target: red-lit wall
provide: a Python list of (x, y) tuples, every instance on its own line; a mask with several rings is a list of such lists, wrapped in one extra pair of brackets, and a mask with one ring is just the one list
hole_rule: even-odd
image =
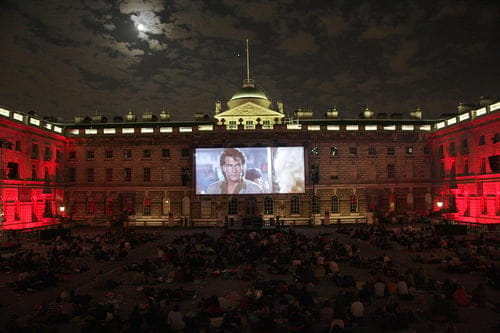
[(3, 143), (0, 153), (0, 164), (4, 170), (0, 173), (1, 209), (2, 230), (10, 230), (32, 228), (60, 223), (61, 212), (60, 207), (64, 206), (64, 196), (62, 168), (63, 158), (65, 151), (66, 138), (53, 132), (34, 126), (29, 126), (20, 121), (2, 118), (0, 124), (0, 139)]
[[(457, 222), (486, 224), (495, 223), (500, 223), (500, 173), (498, 169), (500, 150), (500, 112), (492, 113), (446, 127), (432, 134), (430, 140), (433, 152), (433, 166), (434, 170), (433, 189), (435, 201), (443, 202), (442, 212), (445, 217)], [(439, 210), (436, 206), (437, 202), (434, 203), (435, 210)]]

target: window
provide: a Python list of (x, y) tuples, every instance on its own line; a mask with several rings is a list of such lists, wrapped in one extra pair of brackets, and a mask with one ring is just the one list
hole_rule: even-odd
[(38, 167), (35, 165), (33, 165), (32, 168), (31, 179), (34, 181), (36, 181), (38, 177), (37, 171)]
[(132, 170), (129, 166), (128, 168), (124, 168), (124, 181), (129, 182), (133, 181), (132, 180)]
[(445, 174), (444, 170), (445, 170), (444, 162), (440, 162), (439, 165), (438, 174), (438, 178), (444, 178)]
[(151, 158), (151, 150), (149, 149), (145, 149), (147, 150), (143, 150), (143, 158)]
[(44, 169), (44, 182), (48, 185), (50, 182), (50, 176), (49, 169), (50, 168), (46, 167)]
[(339, 213), (340, 211), (340, 203), (339, 196), (335, 195), (331, 197), (331, 212), (334, 213)]
[(409, 146), (408, 145), (405, 149), (407, 155), (412, 155), (414, 151), (413, 148), (414, 147)]
[(87, 182), (94, 182), (94, 169), (92, 168), (88, 168), (87, 171)]
[(16, 151), (20, 151), (22, 150), (22, 146), (21, 141), (19, 141), (19, 140), (15, 142), (15, 149)]
[(350, 212), (353, 213), (357, 213), (358, 211), (358, 199), (356, 195), (351, 195), (350, 200)]
[(373, 156), (377, 155), (376, 154), (376, 148), (374, 146), (370, 146), (368, 149), (368, 155)]
[(270, 127), (271, 123), (271, 121), (269, 120), (263, 120), (262, 123), (264, 127)]
[(7, 178), (10, 179), (18, 179), (19, 177), (19, 164), (15, 162), (8, 162), (7, 165)]
[(38, 144), (33, 143), (32, 146), (31, 158), (34, 159), (38, 159), (39, 157), (39, 149)]
[(349, 147), (349, 152), (350, 156), (357, 156), (357, 147)]
[(63, 156), (64, 158), (63, 154), (60, 149), (56, 149), (56, 162), (61, 163), (59, 162), (63, 162)]
[(73, 160), (77, 159), (76, 158), (76, 151), (69, 151), (68, 154), (68, 159)]
[(52, 158), (52, 152), (50, 148), (51, 147), (45, 147), (44, 154), (44, 160), (46, 161), (50, 161)]
[(181, 157), (190, 157), (190, 149), (188, 148), (182, 148), (181, 153)]
[(151, 168), (149, 167), (145, 167), (143, 170), (143, 181), (146, 182), (150, 182), (151, 180)]
[(106, 150), (105, 153), (105, 158), (108, 159), (112, 159), (113, 157), (113, 151), (111, 150)]
[(113, 180), (113, 169), (111, 168), (106, 168), (105, 171), (105, 180), (108, 182), (112, 182)]
[(267, 214), (274, 214), (274, 208), (273, 201), (272, 197), (266, 196), (264, 199), (264, 213)]
[(149, 198), (145, 198), (143, 202), (143, 215), (148, 216), (152, 215), (151, 214), (151, 200)]
[(480, 146), (485, 144), (485, 137), (486, 136), (482, 135), (479, 137), (479, 141), (478, 145), (480, 145)]
[(169, 158), (170, 156), (170, 149), (166, 148), (163, 148), (162, 151), (162, 157), (165, 158)]
[(451, 156), (456, 156), (455, 142), (451, 142), (448, 148), (448, 155)]
[(132, 158), (132, 150), (128, 149), (125, 149), (124, 152), (124, 156), (122, 157), (127, 158)]
[(464, 154), (468, 154), (469, 152), (468, 140), (467, 139), (463, 139), (461, 145), (461, 153)]
[(88, 150), (86, 153), (86, 158), (89, 159), (94, 159), (95, 155), (95, 152), (91, 150)]
[(451, 165), (450, 170), (450, 177), (453, 178), (456, 176), (456, 166), (454, 161)]
[(186, 167), (183, 167), (181, 170), (181, 181), (183, 186), (186, 186), (191, 181), (191, 177), (190, 168)]
[(61, 171), (61, 167), (59, 166), (58, 165), (55, 169), (55, 174), (56, 182), (62, 182)]
[(296, 195), (295, 195), (291, 197), (291, 203), (290, 201), (291, 206), (290, 211), (292, 215), (299, 215), (300, 213), (300, 200), (298, 196)]
[(312, 213), (314, 214), (318, 214), (320, 211), (320, 199), (318, 195), (314, 195), (312, 198)]
[(430, 147), (429, 145), (425, 145), (423, 148), (423, 152), (425, 155), (429, 155), (431, 151)]
[(465, 176), (469, 175), (469, 165), (468, 160), (465, 160), (464, 162), (464, 166), (463, 173)]
[(395, 148), (391, 146), (392, 147), (387, 147), (387, 155), (394, 155), (395, 153)]
[(481, 174), (485, 174), (486, 172), (486, 159), (484, 158), (481, 159), (480, 172)]
[(233, 198), (232, 198), (228, 200), (228, 215), (236, 215), (238, 214), (238, 210), (237, 199)]
[[(68, 169), (68, 181), (71, 182), (76, 182), (76, 169), (75, 167), (71, 167), (69, 168)], [(36, 177), (36, 170), (34, 170), (35, 174)]]
[(95, 203), (93, 199), (92, 198), (88, 198), (87, 200), (86, 211), (87, 214), (93, 215), (95, 211)]
[(391, 163), (387, 164), (387, 178), (395, 178), (395, 165)]
[(442, 145), (441, 144), (438, 148), (437, 153), (438, 158), (444, 158), (444, 149)]

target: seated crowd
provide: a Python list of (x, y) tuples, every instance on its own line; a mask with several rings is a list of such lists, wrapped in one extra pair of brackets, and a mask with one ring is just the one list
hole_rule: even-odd
[[(80, 325), (84, 331), (135, 332), (160, 332), (164, 331), (205, 332), (215, 329), (225, 332), (339, 332), (369, 327), (382, 331), (408, 328), (417, 323), (428, 321), (451, 322), (459, 320), (458, 307), (477, 306), (490, 306), (485, 283), (480, 283), (477, 288), (469, 292), (463, 286), (450, 280), (438, 281), (429, 276), (423, 266), (416, 270), (396, 265), (387, 254), (372, 255), (362, 252), (356, 242), (342, 242), (333, 231), (309, 238), (293, 230), (262, 230), (258, 231), (227, 231), (217, 238), (204, 233), (185, 234), (158, 246), (155, 256), (124, 266), (122, 279), (114, 280), (97, 277), (93, 287), (108, 290), (107, 300), (97, 303), (88, 296), (65, 290), (54, 301), (39, 308), (32, 316), (32, 325), (42, 331), (55, 324), (71, 321)], [(406, 247), (411, 240), (421, 243), (419, 249), (430, 249), (444, 244), (442, 239), (426, 228), (404, 236), (405, 231), (391, 232), (378, 228), (366, 226), (353, 228), (342, 228), (338, 231), (386, 249), (391, 242)], [(120, 303), (124, 301), (112, 290), (122, 283), (135, 285), (142, 298), (127, 315), (121, 312)], [(203, 290), (207, 283), (224, 283), (225, 280), (249, 281), (247, 291), (227, 290), (221, 295), (205, 295)], [(369, 273), (367, 278), (345, 273), (343, 267), (349, 266)], [(321, 282), (335, 288), (335, 293), (322, 293), (317, 287)], [(498, 273), (492, 264), (488, 273), (498, 278)], [(132, 241), (122, 236), (120, 240)]]

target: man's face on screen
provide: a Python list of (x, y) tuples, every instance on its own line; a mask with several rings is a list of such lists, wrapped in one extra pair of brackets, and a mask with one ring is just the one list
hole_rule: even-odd
[(231, 182), (238, 182), (240, 179), (242, 175), (242, 171), (243, 165), (242, 167), (241, 159), (237, 158), (229, 157), (225, 157), (225, 161), (223, 166), (223, 170), (226, 176), (226, 179)]

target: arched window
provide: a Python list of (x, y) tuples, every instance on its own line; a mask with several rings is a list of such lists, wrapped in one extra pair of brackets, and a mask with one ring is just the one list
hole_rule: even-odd
[(268, 215), (274, 214), (274, 203), (272, 197), (266, 196), (264, 199), (264, 213)]
[(337, 195), (333, 195), (331, 199), (331, 212), (334, 213), (340, 213), (340, 203), (339, 196)]
[(320, 211), (320, 199), (318, 195), (314, 195), (312, 198), (312, 213), (314, 214), (318, 214)]
[(237, 215), (238, 213), (237, 199), (233, 198), (232, 198), (228, 200), (228, 215)]
[(358, 211), (358, 199), (356, 195), (351, 195), (350, 200), (350, 212), (353, 213), (357, 213)]
[(296, 195), (295, 195), (291, 197), (291, 209), (290, 213), (293, 215), (299, 215), (300, 213), (300, 200), (298, 196)]
[(151, 214), (151, 200), (149, 198), (145, 198), (143, 202), (143, 215), (146, 216), (150, 216)]

